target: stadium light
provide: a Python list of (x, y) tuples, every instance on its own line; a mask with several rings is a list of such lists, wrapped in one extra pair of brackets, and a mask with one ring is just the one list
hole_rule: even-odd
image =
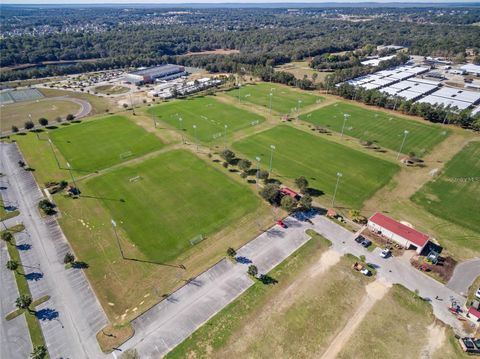
[(410, 131), (406, 130), (404, 132), (404, 136), (399, 150), (397, 154), (396, 159), (398, 160), (399, 157), (401, 152), (402, 152), (404, 144), (405, 144), (406, 139), (409, 132)]
[(332, 208), (333, 208), (335, 204), (335, 200), (338, 186), (339, 184), (339, 182), (340, 178), (344, 175), (340, 172), (337, 172), (336, 176), (337, 176), (336, 186), (335, 187), (334, 194), (332, 200)]
[(225, 142), (224, 146), (226, 149), (227, 145), (227, 130), (228, 126), (226, 123), (224, 126), (224, 142)]
[(120, 243), (117, 232), (116, 227), (117, 227), (116, 220), (115, 222), (112, 218), (111, 221), (112, 226), (115, 236), (118, 247), (120, 252), (123, 259), (125, 259), (125, 257), (121, 246)]
[(257, 156), (254, 158), (256, 158), (257, 164), (256, 181), (257, 187), (258, 185), (259, 179), (259, 175), (260, 165), (261, 157)]
[(68, 162), (66, 162), (67, 167), (69, 171), (71, 177), (76, 190), (78, 191), (78, 196), (80, 193), (80, 191), (78, 186), (77, 185), (72, 172), (70, 163)]
[(341, 133), (341, 137), (343, 137), (345, 125), (348, 118), (349, 116), (350, 118), (350, 115), (346, 113), (344, 115), (344, 120)]
[(53, 144), (50, 138), (48, 138), (48, 140), (50, 147), (52, 151), (57, 164), (58, 168), (61, 169), (59, 162), (53, 147)]
[(276, 146), (272, 144), (271, 146), (270, 144), (271, 153), (269, 167), (269, 174), (272, 170), (273, 154), (273, 153), (276, 148)]
[(183, 118), (179, 117), (178, 119), (179, 123), (179, 129), (181, 133), (182, 141), (182, 143), (185, 143), (183, 131)]
[(196, 143), (196, 149), (198, 153), (198, 146), (197, 131), (197, 127), (195, 124), (192, 126), (194, 130), (194, 136)]
[(269, 113), (271, 116), (272, 106), (272, 102), (273, 92), (270, 92), (269, 95)]

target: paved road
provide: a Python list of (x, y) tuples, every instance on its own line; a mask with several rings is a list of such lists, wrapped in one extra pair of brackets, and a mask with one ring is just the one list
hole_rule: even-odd
[(448, 287), (459, 294), (466, 297), (468, 293), (468, 290), (475, 280), (476, 278), (480, 276), (480, 258), (476, 258), (468, 261), (463, 262), (457, 265), (451, 278), (447, 284), (447, 288)]
[(28, 357), (32, 350), (32, 345), (30, 339), (24, 314), (12, 320), (8, 321), (4, 319), (6, 315), (16, 309), (14, 304), (18, 294), (17, 287), (13, 272), (5, 268), (6, 263), (9, 259), (7, 248), (5, 243), (1, 240), (0, 247), (0, 287), (1, 291), (0, 298), (0, 358), (11, 359), (24, 359)]
[(35, 274), (31, 277), (36, 279), (29, 280), (29, 286), (34, 297), (45, 294), (50, 295), (51, 299), (40, 308), (45, 319), (40, 321), (51, 358), (101, 358), (106, 356), (100, 351), (95, 335), (107, 322), (105, 315), (88, 283), (84, 274), (81, 270), (65, 270), (62, 262), (64, 253), (69, 250), (68, 244), (54, 218), (43, 219), (38, 213), (37, 204), (42, 197), (42, 193), (38, 187), (31, 172), (25, 171), (18, 166), (18, 161), (21, 157), (16, 144), (0, 143), (0, 171), (9, 177), (9, 188), (13, 193), (17, 201), (20, 212), (20, 218), (26, 227), (26, 234), (19, 234), (19, 242), (30, 245), (28, 250), (21, 251), (22, 260), (29, 264)]
[(304, 225), (294, 219), (288, 219), (289, 231), (280, 230), (277, 225), (237, 251), (237, 255), (246, 259), (241, 263), (233, 264), (230, 260), (224, 259), (147, 312), (133, 322), (135, 333), (134, 337), (121, 346), (123, 350), (133, 347), (137, 349), (142, 358), (159, 358), (180, 343), (220, 310), (237, 297), (254, 283), (246, 273), (249, 264), (253, 263), (257, 266), (260, 273), (267, 273), (305, 243), (309, 238), (304, 233)]

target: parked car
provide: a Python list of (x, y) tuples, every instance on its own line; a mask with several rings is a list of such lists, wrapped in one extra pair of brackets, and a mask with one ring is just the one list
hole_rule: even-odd
[(287, 225), (280, 219), (281, 220), (277, 220), (277, 224), (283, 228), (287, 228)]
[(475, 294), (476, 297), (479, 298), (480, 298), (480, 288), (478, 288)]
[(380, 255), (382, 258), (386, 258), (390, 256), (391, 254), (391, 252), (389, 248), (387, 247), (385, 248), (381, 251)]
[(366, 239), (364, 239), (361, 243), (362, 246), (366, 248), (367, 248), (373, 243), (370, 240)]
[(360, 270), (361, 273), (366, 276), (370, 276), (371, 275), (370, 271), (366, 268), (362, 268), (364, 269)]
[(357, 243), (361, 243), (366, 239), (361, 235), (360, 235), (356, 237), (355, 240)]

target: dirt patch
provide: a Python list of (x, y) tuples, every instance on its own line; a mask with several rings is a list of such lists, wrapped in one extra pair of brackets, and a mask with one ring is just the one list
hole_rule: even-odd
[(432, 358), (432, 354), (439, 348), (442, 346), (446, 338), (445, 328), (439, 325), (434, 322), (429, 326), (427, 327), (428, 333), (428, 339), (426, 344), (421, 353), (421, 359), (427, 359)]

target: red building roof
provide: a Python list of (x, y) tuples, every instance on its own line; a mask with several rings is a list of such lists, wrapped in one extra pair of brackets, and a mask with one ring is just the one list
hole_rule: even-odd
[(429, 236), (425, 234), (407, 226), (381, 213), (376, 213), (368, 220), (406, 239), (416, 245), (420, 247), (424, 247), (429, 240)]
[(293, 198), (296, 198), (298, 195), (298, 193), (292, 190), (287, 187), (283, 187), (285, 188), (280, 189), (280, 192)]
[(469, 314), (471, 314), (477, 318), (479, 318), (480, 320), (480, 311), (474, 308), (475, 307), (470, 307), (468, 311)]

